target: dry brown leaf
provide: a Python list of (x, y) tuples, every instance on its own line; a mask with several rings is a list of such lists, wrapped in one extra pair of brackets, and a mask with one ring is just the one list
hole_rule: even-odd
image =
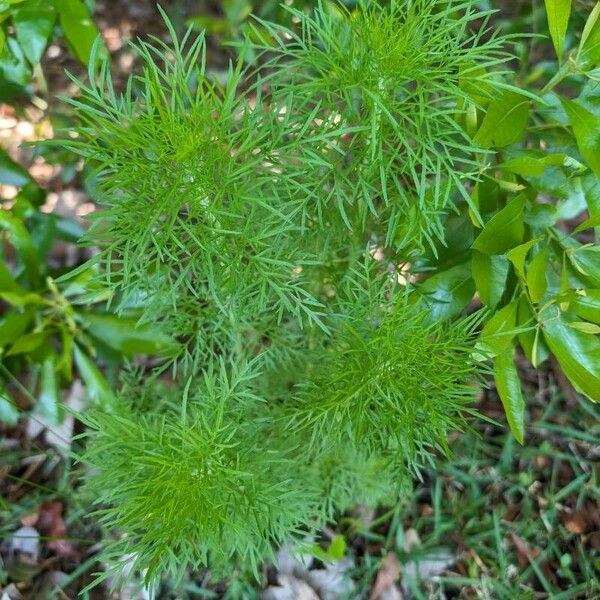
[(517, 558), (521, 567), (526, 567), (531, 561), (536, 559), (539, 555), (540, 551), (534, 548), (532, 549), (525, 540), (513, 532), (510, 532), (509, 535), (517, 553)]
[(384, 559), (377, 575), (376, 579), (368, 600), (379, 600), (386, 589), (393, 585), (400, 578), (400, 564), (395, 553), (389, 553)]
[(522, 507), (520, 503), (516, 503), (507, 505), (505, 514), (502, 520), (510, 522), (515, 521), (521, 512)]
[(586, 515), (581, 511), (576, 511), (566, 514), (563, 518), (563, 524), (568, 531), (575, 535), (581, 535), (585, 533), (587, 529), (587, 522)]
[(63, 558), (79, 558), (79, 553), (67, 539), (67, 530), (62, 515), (63, 507), (62, 502), (46, 501), (41, 503), (38, 509), (38, 518), (35, 525), (36, 529), (43, 535), (52, 538), (47, 544), (48, 548), (52, 550), (59, 556)]

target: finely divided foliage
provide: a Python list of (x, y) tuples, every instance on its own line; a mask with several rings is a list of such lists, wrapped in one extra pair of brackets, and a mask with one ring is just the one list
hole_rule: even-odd
[[(156, 324), (177, 339), (177, 347), (154, 374), (118, 395), (110, 409), (82, 415), (89, 429), (83, 460), (92, 467), (86, 486), (97, 495), (102, 521), (119, 533), (106, 552), (112, 564), (133, 560), (149, 582), (205, 564), (230, 570), (233, 563), (254, 569), (286, 538), (303, 539), (336, 513), (359, 502), (376, 503), (396, 498), (412, 474), (436, 450), (446, 450), (449, 430), (462, 428), (485, 369), (473, 341), (479, 315), (448, 323), (435, 319), (414, 288), (410, 263), (421, 253), (436, 247), (443, 236), (441, 222), (457, 202), (471, 201), (467, 190), (478, 171), (477, 151), (461, 124), (474, 87), (487, 103), (505, 86), (496, 68), (507, 59), (503, 39), (485, 29), (488, 13), (477, 12), (472, 1), (396, 0), (387, 9), (365, 0), (350, 14), (320, 3), (311, 17), (291, 9), (298, 22), (298, 33), (265, 22), (245, 44), (223, 87), (206, 74), (204, 36), (165, 43), (157, 39), (136, 44), (144, 68), (120, 92), (114, 89), (106, 62), (97, 74), (93, 55), (88, 83), (78, 82), (82, 98), (71, 101), (82, 121), (69, 145), (94, 167), (103, 204), (87, 239), (101, 249), (98, 259), (116, 305), (143, 304), (142, 320)], [(258, 61), (245, 67), (244, 49), (252, 49)]]
[[(443, 237), (439, 218), (448, 208), (451, 194), (464, 194), (469, 201), (464, 185), (479, 169), (472, 156), (475, 148), (456, 118), (469, 100), (468, 91), (474, 87), (487, 99), (502, 85), (496, 77), (493, 83), (486, 69), (500, 65), (509, 57), (503, 49), (506, 41), (486, 29), (487, 13), (475, 9), (472, 1), (417, 0), (409, 2), (394, 2), (385, 7), (373, 4), (344, 18), (336, 11), (321, 4), (313, 15), (290, 9), (299, 22), (299, 34), (266, 22), (261, 24), (279, 43), (268, 66), (275, 70), (269, 81), (274, 98), (286, 98), (292, 93), (303, 100), (294, 107), (303, 118), (313, 112), (328, 115), (355, 129), (328, 152), (327, 161), (311, 164), (314, 195), (305, 197), (303, 212), (307, 219), (323, 220), (323, 211), (334, 204), (348, 228), (375, 231), (385, 240), (385, 245), (397, 249), (418, 247), (424, 240), (433, 244), (432, 236)], [(272, 44), (258, 46), (268, 52)]]

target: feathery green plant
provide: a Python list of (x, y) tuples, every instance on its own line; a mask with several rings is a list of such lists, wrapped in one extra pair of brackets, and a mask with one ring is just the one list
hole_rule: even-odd
[[(471, 203), (465, 184), (476, 176), (479, 166), (473, 155), (477, 149), (456, 118), (469, 100), (469, 89), (477, 88), (483, 99), (489, 99), (502, 85), (499, 71), (492, 77), (487, 70), (507, 62), (506, 39), (486, 27), (491, 11), (480, 12), (472, 1), (436, 0), (417, 0), (413, 2), (361, 3), (361, 9), (350, 14), (319, 1), (314, 15), (290, 8), (299, 25), (298, 33), (281, 26), (261, 22), (263, 29), (254, 31), (257, 39), (264, 30), (279, 42), (275, 49), (268, 43), (254, 47), (275, 55), (265, 66), (275, 71), (267, 77), (275, 98), (293, 96), (303, 98), (295, 107), (300, 117), (314, 112), (331, 116), (329, 122), (318, 123), (319, 129), (340, 121), (356, 129), (328, 153), (327, 161), (310, 165), (322, 178), (311, 176), (312, 193), (304, 202), (305, 219), (321, 219), (334, 204), (348, 229), (376, 230), (389, 248), (418, 248), (424, 239), (433, 244), (433, 237), (444, 239), (440, 216), (449, 209), (452, 194), (461, 194)], [(475, 29), (471, 26), (476, 20), (481, 22)]]
[[(419, 277), (408, 263), (443, 236), (443, 216), (468, 196), (467, 184), (478, 170), (477, 147), (460, 124), (474, 85), (488, 100), (506, 86), (501, 74), (488, 71), (506, 61), (505, 40), (485, 28), (488, 12), (477, 12), (474, 1), (395, 0), (386, 8), (364, 0), (351, 15), (319, 2), (312, 17), (290, 9), (299, 20), (299, 33), (262, 22), (275, 44), (253, 43), (258, 63), (247, 68), (241, 56), (222, 87), (206, 73), (204, 37), (173, 39), (171, 47), (158, 39), (136, 45), (144, 66), (122, 91), (115, 91), (106, 62), (79, 85), (82, 98), (70, 100), (83, 122), (68, 145), (96, 168), (102, 205), (87, 239), (101, 249), (97, 258), (117, 306), (144, 305), (142, 321), (157, 323), (177, 340), (179, 349), (151, 376), (117, 395), (111, 412), (92, 411), (82, 417), (88, 429), (82, 461), (91, 466), (87, 487), (97, 498), (102, 521), (118, 535), (106, 551), (112, 565), (131, 560), (153, 583), (164, 573), (180, 577), (188, 567), (245, 565), (255, 569), (286, 538), (304, 539), (337, 512), (358, 503), (392, 501), (432, 452), (447, 450), (448, 431), (465, 427), (471, 401), (487, 371), (473, 345), (479, 314), (447, 323), (431, 314), (413, 283)], [(158, 385), (168, 366), (172, 368), (172, 382)]]

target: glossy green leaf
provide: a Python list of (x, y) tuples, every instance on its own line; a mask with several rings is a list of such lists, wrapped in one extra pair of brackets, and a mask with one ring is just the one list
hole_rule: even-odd
[(0, 183), (11, 185), (17, 187), (23, 187), (32, 181), (32, 180), (28, 172), (20, 165), (11, 159), (4, 149), (0, 148)]
[(21, 221), (10, 212), (4, 209), (0, 209), (0, 228), (6, 229), (10, 234), (10, 241), (18, 251), (29, 277), (36, 285), (39, 281), (38, 262), (38, 257), (37, 252), (29, 233)]
[(569, 118), (579, 150), (590, 167), (598, 177), (600, 175), (600, 117), (591, 112), (576, 102), (567, 98), (561, 98), (562, 104)]
[(480, 234), (476, 239), (472, 247), (477, 250), (486, 254), (503, 254), (512, 248), (520, 244), (524, 234), (523, 212), (526, 200), (525, 195), (520, 195), (516, 197), (486, 223)]
[(89, 59), (92, 47), (99, 33), (87, 9), (81, 0), (56, 0), (56, 7), (60, 15), (60, 23), (67, 41), (73, 50), (76, 57), (84, 64), (88, 64)]
[(596, 288), (600, 288), (600, 247), (596, 246), (581, 247), (574, 253), (568, 253), (571, 263), (580, 274), (591, 283), (592, 287)]
[(570, 310), (579, 317), (591, 322), (598, 324), (600, 324), (600, 289), (585, 289), (585, 295), (579, 296), (570, 303)]
[(161, 351), (167, 351), (175, 346), (173, 340), (159, 330), (147, 325), (137, 325), (137, 319), (129, 317), (120, 317), (110, 314), (87, 312), (82, 314), (87, 325), (88, 332), (94, 337), (113, 349), (126, 356), (132, 356), (138, 354), (155, 354)]
[(494, 359), (494, 377), (496, 388), (502, 402), (503, 406), (511, 431), (519, 443), (523, 445), (524, 439), (524, 422), (525, 404), (523, 396), (518, 372), (515, 364), (514, 355), (514, 349), (512, 344)]
[(554, 190), (545, 190), (551, 195), (555, 196), (560, 199), (556, 214), (558, 219), (569, 220), (574, 219), (587, 209), (586, 197), (583, 189), (581, 177), (576, 177), (559, 182), (559, 188)]
[(75, 343), (73, 350), (75, 362), (76, 366), (88, 392), (90, 400), (102, 404), (108, 402), (113, 397), (107, 381), (100, 371), (87, 354)]
[(502, 308), (494, 314), (485, 325), (480, 335), (478, 346), (491, 356), (496, 356), (506, 350), (512, 343), (512, 341), (518, 332), (516, 325), (517, 319), (518, 301), (516, 299)]
[(600, 2), (597, 1), (596, 4), (588, 16), (581, 35), (580, 42), (580, 50), (584, 48), (592, 31), (596, 25), (600, 16)]
[(543, 329), (544, 337), (550, 349), (555, 356), (565, 374), (577, 390), (586, 395), (594, 401), (600, 401), (600, 341), (597, 336), (587, 334), (572, 328), (568, 324), (574, 320), (565, 314), (545, 319)]
[(500, 301), (504, 292), (510, 267), (508, 259), (502, 255), (490, 255), (474, 250), (472, 254), (472, 271), (476, 289), (483, 303), (490, 308), (495, 308)]
[(30, 353), (40, 347), (48, 337), (48, 333), (44, 331), (33, 332), (23, 335), (14, 342), (6, 354), (8, 356)]
[(21, 293), (22, 290), (15, 280), (5, 262), (0, 258), (0, 291), (6, 291), (16, 293)]
[(536, 203), (528, 207), (524, 213), (524, 222), (528, 225), (537, 230), (545, 229), (554, 225), (559, 218), (559, 216), (556, 205)]
[(504, 203), (505, 195), (499, 186), (497, 180), (490, 178), (483, 178), (474, 185), (471, 197), (474, 203), (479, 210), (480, 213), (489, 213), (494, 212)]
[(40, 386), (40, 391), (38, 400), (40, 409), (43, 416), (52, 424), (57, 424), (61, 422), (63, 417), (60, 403), (59, 388), (57, 378), (57, 369), (55, 356), (51, 356), (44, 360), (41, 367)]
[(588, 17), (581, 35), (577, 56), (577, 62), (581, 64), (585, 67), (587, 63), (596, 64), (600, 59), (600, 2), (597, 2)]
[(489, 104), (486, 114), (478, 131), (473, 140), (475, 144), (485, 148), (495, 147), (500, 148), (508, 146), (522, 139), (526, 130), (529, 114), (529, 101), (525, 96), (513, 91), (505, 90)]
[(524, 243), (508, 251), (506, 256), (512, 263), (515, 269), (515, 271), (521, 280), (525, 280), (525, 262), (529, 252), (542, 238), (538, 238)]
[(547, 247), (545, 247), (537, 253), (531, 261), (527, 270), (526, 277), (526, 282), (530, 297), (532, 302), (539, 303), (546, 292), (548, 284), (547, 281), (548, 255)]
[(15, 309), (6, 312), (0, 321), (0, 347), (4, 347), (16, 340), (25, 332), (33, 318), (35, 312), (31, 309), (20, 311)]
[(592, 335), (596, 335), (600, 333), (600, 326), (596, 324), (582, 321), (569, 322), (568, 326), (578, 331)]
[(571, 11), (571, 0), (545, 0), (547, 19), (551, 37), (558, 59), (562, 60), (565, 38)]
[(346, 552), (346, 542), (344, 536), (339, 534), (334, 536), (327, 550), (328, 557), (332, 560), (341, 560), (344, 556)]
[(18, 42), (15, 38), (9, 36), (5, 41), (5, 46), (0, 58), (0, 74), (7, 80), (21, 86), (25, 86), (30, 82), (32, 73), (28, 62)]
[(13, 11), (15, 9), (15, 5), (18, 5), (24, 3), (34, 3), (42, 1), (40, 0), (0, 0), (0, 22), (4, 21), (4, 20), (9, 18), (11, 15), (9, 11)]
[(54, 6), (48, 3), (35, 2), (18, 9), (13, 16), (13, 22), (17, 39), (25, 55), (31, 64), (35, 64), (39, 63), (42, 57), (53, 28), (56, 17), (56, 12)]
[(45, 304), (44, 298), (38, 294), (30, 292), (22, 289), (11, 291), (0, 291), (0, 298), (15, 307), (36, 306), (41, 306)]
[(430, 316), (432, 320), (443, 320), (450, 319), (458, 315), (470, 302), (475, 292), (475, 285), (471, 276), (471, 268), (469, 264), (462, 264), (434, 274), (419, 285), (418, 289), (423, 300), (431, 311)]
[(587, 175), (581, 178), (582, 189), (588, 212), (591, 217), (600, 213), (600, 179), (594, 173), (588, 173)]
[(3, 423), (12, 426), (16, 425), (19, 419), (19, 411), (3, 386), (0, 386), (0, 423)]
[(539, 157), (527, 155), (519, 156), (508, 160), (498, 166), (503, 170), (526, 177), (527, 176), (533, 176), (537, 177), (541, 176), (546, 168), (550, 166), (554, 166), (565, 167), (575, 172), (585, 170), (586, 167), (568, 155), (563, 153), (557, 153)]

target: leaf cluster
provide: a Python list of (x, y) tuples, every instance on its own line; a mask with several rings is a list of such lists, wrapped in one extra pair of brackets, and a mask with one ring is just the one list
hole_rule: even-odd
[(30, 84), (36, 78), (42, 91), (46, 86), (43, 76), (41, 62), (48, 44), (52, 40), (59, 37), (64, 38), (72, 55), (86, 65), (92, 44), (98, 35), (98, 31), (92, 21), (87, 7), (83, 0), (1, 0), (0, 5), (0, 77), (3, 99), (11, 101), (18, 94), (31, 95)]

